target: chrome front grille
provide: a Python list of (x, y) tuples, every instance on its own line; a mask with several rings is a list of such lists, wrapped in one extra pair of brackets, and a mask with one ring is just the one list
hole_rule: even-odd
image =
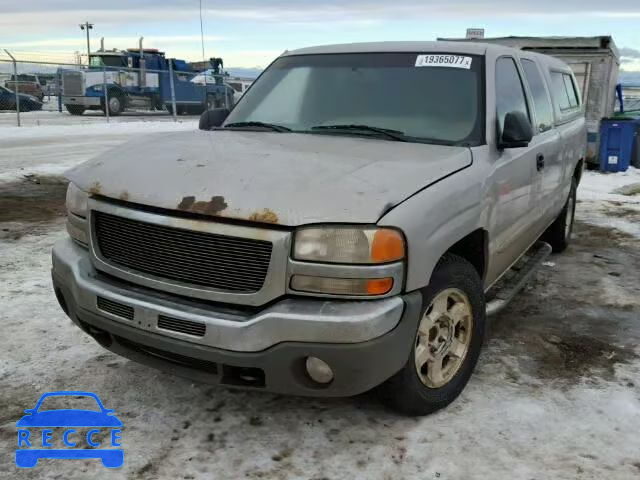
[(226, 292), (243, 293), (255, 293), (263, 287), (269, 268), (273, 246), (271, 242), (259, 239), (236, 237), (207, 232), (190, 230), (136, 220), (94, 210), (92, 214), (95, 243), (102, 259), (113, 266), (174, 283)]
[(83, 77), (81, 72), (64, 72), (62, 75), (62, 85), (63, 95), (68, 96), (83, 96), (85, 92), (83, 86)]

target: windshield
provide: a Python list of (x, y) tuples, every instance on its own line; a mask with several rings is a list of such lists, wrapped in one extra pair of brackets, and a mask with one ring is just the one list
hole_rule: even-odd
[[(230, 114), (225, 124), (244, 122), (260, 122), (281, 125), (296, 131), (309, 131), (314, 127), (330, 125), (364, 125), (398, 131), (413, 139), (451, 144), (466, 144), (475, 145), (483, 143), (482, 124), (482, 58), (477, 56), (462, 55), (410, 53), (361, 53), (357, 54), (332, 54), (292, 56), (279, 58), (259, 78)], [(460, 63), (455, 66), (437, 63), (443, 59)], [(427, 57), (435, 61), (423, 61)]]
[(105, 66), (110, 67), (121, 67), (125, 66), (125, 62), (122, 56), (112, 55), (106, 56), (91, 56), (90, 62), (90, 66), (95, 67), (101, 67)]

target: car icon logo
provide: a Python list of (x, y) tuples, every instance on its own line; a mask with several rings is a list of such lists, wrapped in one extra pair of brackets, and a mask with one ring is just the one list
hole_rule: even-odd
[[(114, 410), (105, 408), (98, 396), (93, 392), (71, 391), (58, 391), (43, 394), (33, 409), (25, 409), (25, 415), (15, 424), (18, 428), (18, 447), (15, 452), (16, 465), (21, 468), (34, 468), (40, 459), (48, 458), (55, 459), (82, 459), (99, 458), (105, 468), (120, 468), (124, 461), (124, 452), (120, 444), (122, 422), (115, 416)], [(91, 410), (67, 408), (50, 410), (42, 408), (43, 401), (52, 397), (67, 397), (71, 400), (86, 397), (97, 405), (97, 409)], [(61, 444), (59, 449), (54, 443)]]

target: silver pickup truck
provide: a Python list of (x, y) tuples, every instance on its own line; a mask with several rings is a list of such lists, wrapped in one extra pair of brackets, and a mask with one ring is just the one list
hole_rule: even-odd
[(477, 43), (394, 42), (326, 46), (285, 52), (267, 68), (231, 112), (219, 109), (204, 112), (199, 130), (143, 137), (71, 170), (67, 200), (69, 236), (53, 247), (53, 283), (59, 303), (72, 320), (104, 347), (125, 357), (201, 381), (259, 390), (311, 396), (350, 396), (378, 387), (383, 399), (402, 413), (425, 414), (448, 405), (463, 390), (474, 368), (483, 342), (486, 315), (502, 309), (551, 250), (562, 251), (569, 242), (586, 144), (585, 121), (575, 80), (568, 65), (547, 56)]

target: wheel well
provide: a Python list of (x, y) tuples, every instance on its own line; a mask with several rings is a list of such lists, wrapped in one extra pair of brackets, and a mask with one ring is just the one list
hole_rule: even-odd
[(484, 279), (486, 268), (486, 258), (487, 232), (481, 228), (472, 232), (454, 244), (446, 253), (451, 253), (460, 256), (469, 262), (477, 271), (481, 279)]
[(573, 173), (573, 177), (574, 177), (576, 181), (576, 185), (579, 185), (582, 176), (584, 163), (584, 159), (580, 159), (577, 164)]

